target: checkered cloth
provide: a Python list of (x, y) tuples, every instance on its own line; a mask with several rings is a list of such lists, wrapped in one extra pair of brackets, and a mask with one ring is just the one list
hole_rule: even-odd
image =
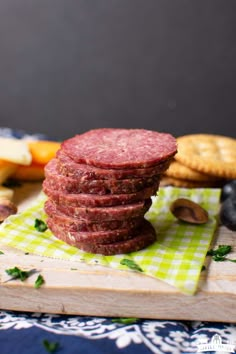
[[(206, 254), (217, 226), (217, 216), (219, 208), (220, 189), (191, 189), (166, 187), (159, 189), (157, 196), (153, 197), (153, 202), (151, 208), (145, 216), (155, 227), (157, 234), (157, 241), (152, 245), (143, 250), (124, 255), (106, 256), (90, 254), (68, 245), (54, 237), (49, 229), (43, 233), (38, 231), (34, 227), (35, 220), (36, 218), (46, 221), (46, 216), (43, 210), (43, 206), (46, 198), (43, 192), (31, 207), (19, 214), (10, 217), (0, 226), (0, 243), (31, 253), (43, 256), (96, 264), (128, 271), (134, 271), (124, 265), (120, 265), (121, 260), (127, 258), (134, 261), (143, 270), (143, 274), (157, 278), (168, 283), (177, 288), (182, 292), (191, 295), (195, 293), (197, 288), (199, 278)], [(186, 223), (179, 221), (173, 216), (169, 210), (170, 204), (176, 199), (181, 197), (188, 198), (198, 203), (208, 211), (209, 215), (209, 220), (206, 224), (200, 225), (195, 225)]]

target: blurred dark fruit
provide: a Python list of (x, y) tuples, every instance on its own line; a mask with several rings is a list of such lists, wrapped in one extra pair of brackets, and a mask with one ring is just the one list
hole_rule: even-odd
[(221, 201), (223, 202), (229, 197), (233, 197), (235, 196), (236, 198), (236, 179), (233, 180), (225, 184), (222, 189), (221, 196)]
[(233, 231), (236, 231), (236, 194), (233, 195), (235, 196), (231, 196), (229, 197), (222, 203), (220, 211), (220, 219), (221, 223), (229, 229)]

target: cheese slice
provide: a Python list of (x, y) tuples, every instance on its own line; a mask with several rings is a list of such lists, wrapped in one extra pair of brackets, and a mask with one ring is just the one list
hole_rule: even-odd
[(12, 175), (16, 170), (18, 166), (17, 164), (10, 162), (2, 160), (0, 160), (0, 184), (4, 183), (7, 179), (8, 177), (12, 176)]
[(10, 138), (6, 138), (0, 137), (0, 159), (18, 164), (25, 165), (30, 165), (30, 164), (32, 160), (32, 156), (30, 152), (26, 141)]
[(5, 186), (0, 186), (0, 199), (5, 199), (12, 200), (14, 192), (12, 189), (4, 187)]

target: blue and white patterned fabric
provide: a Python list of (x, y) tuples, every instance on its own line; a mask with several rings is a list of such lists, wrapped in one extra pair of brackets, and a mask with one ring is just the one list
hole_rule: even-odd
[(21, 130), (14, 130), (10, 128), (6, 127), (0, 127), (0, 136), (3, 137), (13, 138), (22, 139), (28, 139), (35, 140), (46, 139), (46, 136), (43, 134), (28, 134), (25, 132)]
[[(236, 325), (220, 323), (159, 320), (138, 319), (135, 323), (126, 324), (118, 323), (114, 319), (82, 316), (35, 313), (24, 313), (4, 310), (4, 304), (0, 304), (0, 354), (41, 354), (50, 352), (45, 346), (44, 341), (58, 344), (56, 350), (50, 353), (67, 354), (137, 354), (185, 354), (207, 352), (208, 354), (215, 353), (236, 353)], [(13, 131), (8, 128), (0, 128), (0, 136), (23, 138), (45, 139), (44, 135), (38, 134), (31, 136), (20, 131)]]
[[(198, 353), (199, 343), (204, 343), (211, 342), (213, 336), (218, 335), (223, 343), (230, 343), (235, 345), (236, 341), (236, 326), (231, 324), (200, 322), (172, 321), (156, 320), (139, 320), (135, 323), (131, 324), (122, 324), (113, 322), (112, 319), (105, 318), (78, 316), (57, 315), (34, 313), (21, 313), (0, 311), (0, 332), (1, 354), (37, 354), (46, 353), (43, 343), (44, 339), (50, 342), (58, 343), (59, 347), (57, 352), (62, 354), (114, 354), (123, 353), (132, 354), (136, 353), (143, 354), (159, 354)], [(215, 353), (216, 351), (208, 351), (208, 353)], [(223, 353), (221, 350), (216, 352)]]

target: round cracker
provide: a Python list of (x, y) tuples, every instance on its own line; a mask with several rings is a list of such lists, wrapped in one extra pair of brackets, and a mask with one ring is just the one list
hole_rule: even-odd
[(177, 138), (178, 146), (178, 152), (175, 157), (177, 161), (197, 171), (211, 175), (228, 179), (236, 178), (236, 139), (220, 135), (200, 134), (194, 134), (190, 135), (187, 135)]
[(199, 172), (190, 168), (175, 160), (173, 160), (170, 165), (168, 169), (165, 173), (165, 175), (169, 177), (187, 180), (192, 181), (212, 181), (216, 180), (216, 177)]

